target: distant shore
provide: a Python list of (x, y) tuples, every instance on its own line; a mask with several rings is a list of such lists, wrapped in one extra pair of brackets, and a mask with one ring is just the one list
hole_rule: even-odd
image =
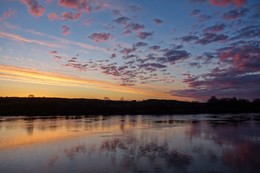
[(17, 115), (28, 115), (32, 116), (47, 115), (127, 115), (148, 114), (152, 115), (189, 114), (212, 113), (216, 114), (219, 113), (260, 113), (260, 99), (256, 99), (253, 101), (249, 101), (244, 99), (228, 98), (216, 99), (218, 98), (213, 97), (205, 103), (195, 102), (188, 102), (172, 100), (160, 100), (152, 99), (140, 101), (116, 101), (108, 100), (88, 99), (84, 99), (52, 98), (32, 98), (10, 97), (0, 97), (0, 116)]

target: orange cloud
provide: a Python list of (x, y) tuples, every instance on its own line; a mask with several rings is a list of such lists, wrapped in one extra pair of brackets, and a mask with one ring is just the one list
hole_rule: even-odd
[(115, 84), (107, 82), (87, 79), (84, 79), (75, 77), (62, 75), (57, 73), (53, 73), (44, 71), (34, 70), (20, 67), (5, 65), (0, 65), (0, 79), (4, 80), (15, 81), (30, 83), (44, 84), (48, 85), (69, 86), (85, 86), (89, 88), (94, 88), (104, 90), (135, 94), (146, 95), (154, 95), (155, 93), (150, 92), (142, 90), (137, 88), (122, 86), (118, 84)]

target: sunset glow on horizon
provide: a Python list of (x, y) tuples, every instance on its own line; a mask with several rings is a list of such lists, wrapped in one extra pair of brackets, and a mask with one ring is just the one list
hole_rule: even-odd
[(260, 98), (260, 3), (256, 0), (204, 0), (164, 1), (154, 0), (146, 1), (134, 0), (130, 1), (110, 0), (11, 0), (2, 0), (0, 10), (0, 97), (26, 97), (31, 94), (37, 97), (92, 98), (102, 99), (106, 97), (115, 100), (122, 98), (126, 100), (160, 99), (193, 100), (204, 101), (212, 96), (221, 97), (233, 97), (249, 99)]

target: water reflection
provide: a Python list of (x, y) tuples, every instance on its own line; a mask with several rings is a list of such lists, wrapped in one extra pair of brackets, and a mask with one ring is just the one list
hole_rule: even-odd
[(64, 151), (68, 158), (69, 157), (71, 159), (73, 159), (77, 154), (81, 153), (85, 153), (86, 151), (86, 146), (83, 144), (74, 146), (64, 149)]
[(144, 161), (149, 162), (150, 165), (157, 165), (153, 168), (155, 172), (158, 169), (163, 170), (164, 167), (171, 167), (177, 169), (185, 170), (192, 160), (192, 156), (181, 153), (176, 149), (172, 146), (167, 143), (159, 143), (158, 140), (154, 139), (150, 141), (146, 138), (142, 138), (138, 139), (132, 134), (127, 136), (123, 138), (115, 138), (103, 141), (100, 147), (100, 152), (109, 152), (114, 155), (118, 152), (122, 152), (120, 154), (124, 155), (123, 159), (121, 164), (128, 167), (141, 166), (139, 162), (140, 160)]
[(0, 172), (19, 172), (24, 169), (27, 172), (144, 172), (169, 172), (186, 173), (209, 172), (259, 172), (260, 148), (260, 116), (256, 114), (249, 114), (245, 115), (199, 115), (165, 116), (95, 116), (91, 117), (81, 116), (70, 116), (66, 117), (62, 116), (40, 117), (0, 117)]
[(49, 167), (50, 166), (54, 166), (57, 161), (59, 157), (55, 155), (55, 156), (50, 157), (49, 161), (48, 162)]
[(33, 133), (33, 127), (34, 129), (33, 124), (29, 124), (26, 126), (26, 130), (28, 135), (32, 135)]

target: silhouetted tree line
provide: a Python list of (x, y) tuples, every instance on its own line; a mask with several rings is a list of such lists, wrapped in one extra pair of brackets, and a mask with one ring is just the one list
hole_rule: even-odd
[(141, 101), (117, 101), (109, 100), (87, 99), (77, 99), (55, 98), (35, 98), (37, 97), (29, 98), (5, 97), (0, 97), (0, 115), (112, 115), (119, 114), (117, 115), (132, 114), (185, 114), (208, 113), (239, 113), (260, 112), (260, 99), (256, 99), (253, 101), (249, 101), (244, 99), (230, 98), (223, 98), (219, 99), (213, 96), (206, 103), (194, 102), (188, 102), (172, 100), (158, 100), (152, 99)]
[(208, 100), (207, 105), (207, 109), (215, 113), (220, 113), (229, 112), (233, 113), (248, 112), (259, 112), (260, 110), (260, 99), (254, 99), (251, 103), (249, 100), (243, 99), (237, 99), (236, 97), (230, 98), (221, 98), (219, 99), (214, 96), (213, 96)]

